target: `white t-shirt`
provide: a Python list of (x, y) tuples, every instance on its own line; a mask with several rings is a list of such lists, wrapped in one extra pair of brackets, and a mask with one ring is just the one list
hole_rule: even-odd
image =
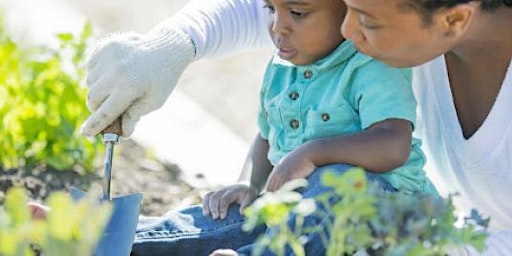
[(418, 136), (423, 140), (423, 148), (427, 157), (427, 172), (435, 182), (441, 194), (445, 196), (453, 191), (461, 194), (454, 199), (459, 209), (468, 213), (472, 208), (476, 208), (485, 215), (491, 216), (491, 226), (495, 229), (512, 229), (512, 70), (509, 69), (500, 92), (493, 107), (486, 120), (473, 136), (468, 139), (464, 138), (457, 116), (450, 88), (444, 57), (442, 56), (413, 70), (413, 87), (418, 103), (418, 123), (416, 131)]
[(488, 255), (512, 255), (512, 67), (509, 68), (501, 89), (494, 105), (486, 120), (473, 136), (468, 139), (463, 138), (462, 130), (458, 120), (449, 83), (444, 57), (441, 56), (414, 69), (413, 76), (413, 89), (418, 102), (418, 120), (416, 135), (423, 140), (423, 147), (427, 160), (426, 170), (441, 194), (445, 196), (456, 191), (459, 195), (454, 197), (454, 201), (461, 215), (468, 215), (473, 208), (491, 219), (491, 230), (502, 234), (504, 243), (510, 248), (502, 253), (496, 252)]
[[(456, 191), (461, 195), (454, 198), (459, 210), (464, 214), (469, 214), (470, 209), (475, 208), (485, 215), (491, 218), (491, 235), (487, 242), (488, 248), (484, 255), (512, 255), (512, 71), (509, 70), (496, 102), (487, 119), (477, 132), (468, 140), (464, 139), (456, 114), (449, 86), (444, 58), (440, 57), (432, 61), (414, 69), (413, 83), (419, 106), (416, 134), (422, 139), (427, 156), (427, 172), (443, 195)], [(189, 33), (196, 47), (196, 59), (204, 57), (232, 54), (245, 49), (272, 45), (267, 31), (268, 13), (262, 0), (193, 0), (171, 20), (176, 23), (186, 32)], [(460, 254), (478, 255), (474, 251), (468, 249)]]

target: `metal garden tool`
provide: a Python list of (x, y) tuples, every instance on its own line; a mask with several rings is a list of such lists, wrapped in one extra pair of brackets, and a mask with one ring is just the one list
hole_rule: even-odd
[[(112, 203), (113, 208), (111, 216), (104, 230), (101, 238), (95, 252), (94, 256), (126, 256), (130, 255), (133, 242), (138, 221), (138, 217), (142, 200), (142, 193), (133, 194), (111, 198), (112, 160), (113, 162), (114, 145), (118, 143), (121, 132), (121, 121), (119, 118), (102, 132), (103, 136), (103, 141), (106, 147), (104, 172), (103, 183), (103, 191), (101, 199), (102, 202)], [(72, 187), (70, 193), (74, 200), (78, 200), (86, 196), (86, 192)]]

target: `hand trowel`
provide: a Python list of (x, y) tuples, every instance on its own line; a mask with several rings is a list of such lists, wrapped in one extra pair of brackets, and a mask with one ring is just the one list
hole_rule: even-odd
[[(117, 119), (113, 124), (108, 127), (102, 132), (103, 136), (103, 141), (106, 148), (104, 169), (102, 202), (111, 203), (113, 207), (110, 219), (108, 221), (94, 254), (96, 256), (126, 256), (130, 255), (131, 250), (135, 235), (142, 198), (142, 194), (138, 193), (112, 198), (111, 193), (112, 167), (113, 160), (114, 146), (118, 143), (121, 132), (121, 120)], [(71, 197), (75, 200), (79, 200), (87, 195), (84, 191), (72, 187), (70, 191)]]

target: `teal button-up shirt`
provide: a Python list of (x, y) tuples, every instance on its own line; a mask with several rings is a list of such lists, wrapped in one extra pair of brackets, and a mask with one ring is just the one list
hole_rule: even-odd
[[(345, 41), (326, 57), (310, 65), (296, 66), (275, 55), (267, 67), (260, 96), (260, 108), (258, 123), (262, 137), (268, 140), (270, 147), (267, 159), (274, 165), (285, 155), (307, 141), (320, 138), (361, 132), (375, 123), (392, 118), (406, 119), (414, 126), (416, 115), (416, 104), (411, 87), (411, 69), (398, 69), (390, 67), (365, 55), (358, 52), (351, 41)], [(413, 138), (410, 157), (404, 166), (383, 174), (384, 178), (397, 189), (411, 192), (416, 190), (435, 193), (435, 190), (423, 172), (424, 156), (420, 149), (420, 141)]]

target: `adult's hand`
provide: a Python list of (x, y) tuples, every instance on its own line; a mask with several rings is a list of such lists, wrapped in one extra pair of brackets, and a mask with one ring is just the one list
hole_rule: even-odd
[(183, 71), (194, 59), (195, 49), (190, 37), (186, 34), (176, 29), (165, 27), (144, 35), (132, 33), (118, 34), (113, 34), (106, 38), (99, 41), (91, 53), (87, 63), (87, 85), (89, 89), (87, 104), (92, 113), (82, 126), (81, 131), (84, 135), (95, 136), (122, 115), (122, 137), (129, 137), (133, 132), (136, 124), (140, 117), (162, 106), (175, 86)]
[(243, 210), (253, 202), (257, 197), (259, 193), (256, 189), (244, 184), (234, 184), (236, 185), (231, 185), (214, 192), (210, 192), (205, 195), (203, 201), (203, 214), (206, 216), (210, 214), (214, 220), (219, 218), (224, 219), (227, 215), (228, 209), (230, 205), (235, 203), (240, 205), (240, 213), (243, 214)]

